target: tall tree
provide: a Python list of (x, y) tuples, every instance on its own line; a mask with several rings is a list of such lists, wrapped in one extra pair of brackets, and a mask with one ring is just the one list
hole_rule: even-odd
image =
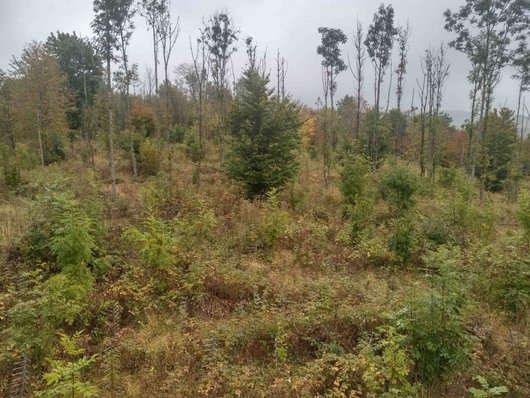
[(427, 49), (421, 60), (421, 66), (423, 74), (423, 80), (421, 85), (418, 83), (420, 98), (420, 167), (421, 178), (425, 175), (425, 158), (424, 154), (425, 134), (427, 131), (429, 140), (428, 146), (429, 164), (429, 176), (434, 180), (437, 163), (439, 156), (439, 150), (438, 146), (439, 136), (438, 132), (440, 127), (440, 113), (443, 97), (444, 86), (448, 77), (450, 66), (446, 60), (444, 44), (442, 44), (439, 49), (435, 50), (431, 48)]
[(515, 160), (513, 156), (517, 141), (517, 129), (513, 111), (507, 108), (503, 108), (499, 111), (495, 110), (488, 115), (489, 120), (488, 127), (488, 133), (485, 137), (485, 144), (487, 160), (482, 166), (481, 174), (485, 175), (485, 188), (494, 191), (499, 191), (504, 188), (504, 184), (508, 178), (512, 162)]
[(112, 82), (111, 63), (116, 60), (115, 51), (119, 50), (119, 40), (118, 42), (119, 33), (116, 28), (117, 24), (117, 15), (119, 15), (118, 2), (111, 0), (94, 0), (93, 7), (95, 15), (91, 25), (94, 32), (102, 54), (106, 62), (107, 98), (108, 124), (108, 138), (112, 193), (113, 200), (117, 197), (116, 185), (116, 174), (114, 148), (113, 127), (112, 96)]
[(356, 101), (357, 105), (355, 131), (356, 138), (359, 138), (362, 96), (362, 92), (364, 76), (364, 66), (366, 59), (366, 50), (364, 44), (364, 34), (362, 25), (358, 19), (356, 23), (356, 28), (353, 35), (353, 41), (355, 53), (355, 65), (353, 66), (348, 58), (350, 70), (357, 84), (356, 85), (357, 99)]
[(180, 25), (179, 23), (180, 19), (178, 16), (175, 22), (172, 21), (171, 10), (171, 3), (169, 0), (164, 12), (158, 22), (158, 28), (162, 50), (162, 55), (164, 67), (164, 86), (166, 107), (165, 112), (165, 120), (166, 138), (169, 140), (170, 129), (169, 116), (170, 98), (171, 90), (171, 83), (169, 79), (169, 64), (172, 52), (180, 33)]
[(374, 88), (375, 100), (374, 106), (375, 110), (373, 123), (371, 128), (370, 153), (372, 164), (372, 171), (377, 168), (379, 160), (379, 134), (380, 102), (381, 86), (383, 82), (384, 76), (389, 65), (393, 46), (394, 38), (397, 33), (397, 30), (394, 25), (394, 8), (390, 5), (386, 6), (382, 3), (378, 10), (374, 15), (372, 24), (370, 24), (364, 43), (374, 68), (375, 78)]
[(429, 82), (432, 81), (432, 54), (430, 50), (427, 50), (421, 58), (421, 62), (422, 78), (421, 83), (417, 79), (418, 90), (420, 102), (420, 108), (419, 106), (420, 113), (419, 117), (420, 129), (419, 158), (420, 172), (421, 179), (425, 176), (425, 172), (426, 168), (425, 163), (425, 144), (426, 122), (426, 113), (429, 94), (430, 90), (429, 86)]
[(0, 131), (2, 133), (5, 143), (11, 150), (14, 154), (16, 145), (12, 114), (13, 98), (12, 91), (13, 81), (6, 72), (0, 69)]
[(329, 90), (331, 109), (333, 112), (334, 108), (334, 95), (337, 88), (336, 77), (343, 71), (347, 69), (346, 65), (341, 57), (341, 50), (338, 45), (346, 43), (347, 38), (342, 30), (333, 28), (319, 27), (318, 31), (321, 35), (321, 44), (317, 48), (317, 54), (323, 56), (322, 65), (326, 70), (326, 77), (328, 80), (327, 86)]
[(125, 96), (124, 100), (125, 128), (128, 133), (131, 161), (134, 176), (137, 177), (137, 165), (132, 133), (129, 128), (129, 122), (130, 100), (129, 96), (132, 79), (135, 70), (130, 68), (127, 51), (130, 43), (131, 38), (135, 28), (133, 20), (137, 10), (134, 4), (134, 0), (116, 0), (115, 3), (116, 10), (114, 18), (115, 29), (117, 33), (117, 40), (120, 53), (121, 67), (123, 71), (123, 80)]
[(13, 76), (16, 80), (13, 93), (14, 99), (13, 116), (18, 136), (37, 147), (42, 165), (64, 158), (62, 143), (63, 139), (69, 131), (66, 114), (72, 109), (66, 79), (56, 60), (41, 43), (33, 42), (23, 50), (22, 55), (12, 61)]
[[(468, 162), (470, 175), (475, 176), (479, 154), (484, 147), (484, 140), (487, 129), (488, 118), (484, 116), (489, 114), (493, 98), (493, 92), (501, 77), (500, 72), (511, 60), (509, 48), (515, 35), (527, 26), (529, 5), (527, 0), (467, 0), (455, 13), (447, 9), (444, 14), (446, 22), (445, 29), (457, 35), (448, 45), (466, 54), (469, 58), (473, 67), (470, 75), (470, 79), (477, 89), (474, 95), (480, 90), (480, 97), (474, 99), (478, 102), (479, 116), (479, 130), (471, 142)], [(476, 110), (473, 105), (472, 111), (473, 117)]]
[[(521, 109), (521, 100), (524, 94), (530, 90), (530, 48), (528, 48), (527, 37), (525, 36), (520, 38), (514, 57), (512, 64), (516, 72), (512, 77), (519, 80), (519, 88), (517, 110), (515, 122), (519, 135), (516, 156), (518, 165), (517, 168), (521, 170), (522, 164), (522, 150), (524, 138), (524, 109)], [(515, 191), (515, 195), (517, 195), (518, 187), (518, 183)]]
[(140, 13), (144, 18), (148, 26), (148, 28), (152, 33), (153, 54), (154, 64), (155, 96), (156, 94), (158, 97), (159, 86), (158, 75), (159, 53), (159, 45), (161, 40), (160, 23), (168, 9), (168, 0), (141, 0), (139, 4)]
[[(401, 113), (401, 105), (404, 81), (407, 70), (407, 65), (408, 61), (407, 58), (409, 46), (410, 32), (409, 24), (407, 22), (407, 25), (398, 29), (397, 38), (397, 43), (399, 55), (399, 62), (395, 72), (397, 78), (396, 95), (397, 111)], [(399, 123), (395, 126), (394, 149), (395, 156), (397, 157), (398, 153), (399, 136), (403, 134), (403, 126), (401, 122), (403, 119), (399, 117), (395, 120)]]
[(95, 96), (99, 92), (103, 75), (102, 61), (92, 43), (88, 40), (79, 36), (74, 32), (73, 34), (67, 33), (57, 32), (57, 34), (51, 33), (45, 44), (46, 48), (54, 55), (67, 79), (70, 90), (72, 92), (74, 101), (74, 108), (68, 115), (69, 124), (71, 129), (77, 130), (81, 129), (86, 140), (90, 155), (92, 167), (95, 168), (94, 151), (92, 143), (92, 132), (88, 125), (87, 115), (89, 107), (93, 105)]
[(193, 66), (192, 73), (188, 74), (186, 79), (196, 106), (198, 122), (198, 133), (199, 155), (197, 158), (197, 183), (200, 183), (200, 169), (204, 151), (204, 141), (205, 137), (204, 126), (204, 108), (207, 84), (208, 85), (209, 67), (205, 32), (201, 30), (200, 35), (194, 48), (190, 37), (190, 49), (193, 61)]
[(430, 146), (430, 174), (433, 182), (435, 178), (439, 150), (438, 145), (438, 141), (440, 122), (439, 118), (441, 109), (445, 84), (449, 75), (450, 64), (447, 62), (445, 50), (445, 46), (441, 44), (438, 50), (432, 56), (432, 71), (429, 92), (429, 124)]
[(225, 122), (226, 110), (226, 102), (227, 86), (226, 81), (229, 67), (228, 64), (232, 55), (237, 49), (235, 45), (237, 41), (239, 32), (235, 27), (232, 17), (225, 11), (216, 11), (210, 18), (204, 27), (205, 41), (209, 54), (210, 71), (215, 86), (220, 115), (219, 122), (217, 127), (222, 159), (224, 156), (224, 135), (222, 126)]
[(46, 47), (55, 57), (67, 79), (69, 87), (74, 97), (74, 101), (75, 109), (69, 115), (69, 124), (72, 129), (78, 129), (82, 127), (84, 112), (86, 111), (85, 107), (92, 105), (95, 97), (98, 92), (103, 74), (102, 62), (94, 47), (90, 41), (77, 35), (75, 32), (71, 34), (69, 33), (57, 32), (56, 34), (51, 33), (45, 43)]

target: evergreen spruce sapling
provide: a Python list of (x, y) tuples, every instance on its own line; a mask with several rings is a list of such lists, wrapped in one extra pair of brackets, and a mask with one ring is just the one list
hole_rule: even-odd
[(273, 95), (273, 91), (268, 88), (269, 78), (265, 75), (251, 61), (251, 66), (245, 70), (243, 76), (238, 83), (238, 91), (234, 106), (231, 113), (229, 123), (232, 138), (230, 151), (225, 162), (225, 169), (227, 174), (244, 185), (247, 196), (251, 198), (264, 195), (272, 189), (282, 187), (296, 176), (298, 165), (297, 153), (300, 145), (300, 137), (297, 131), (301, 124), (298, 105), (287, 98), (278, 101)]

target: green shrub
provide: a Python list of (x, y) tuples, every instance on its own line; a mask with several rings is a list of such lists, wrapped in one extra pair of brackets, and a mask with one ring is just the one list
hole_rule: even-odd
[(21, 175), (20, 170), (16, 165), (10, 164), (6, 164), (3, 168), (4, 182), (8, 188), (13, 190), (19, 187), (22, 183), (22, 179)]
[(368, 161), (361, 157), (352, 155), (345, 157), (342, 161), (341, 182), (340, 187), (345, 205), (345, 211), (350, 218), (351, 225), (350, 228), (350, 237), (353, 243), (358, 242), (360, 235), (365, 228), (369, 217), (372, 212), (373, 206), (373, 201), (368, 190), (368, 185), (370, 177), (370, 167)]
[(485, 240), (490, 240), (493, 236), (495, 232), (495, 220), (496, 218), (494, 209), (491, 205), (480, 208), (473, 205), (470, 201), (465, 199), (460, 193), (455, 193), (446, 203), (442, 211), (451, 228), (453, 229), (455, 238), (462, 242), (466, 242), (473, 237)]
[(350, 238), (353, 243), (358, 243), (370, 220), (370, 216), (372, 215), (374, 206), (373, 201), (368, 198), (359, 198), (357, 202), (356, 206), (350, 210)]
[(260, 224), (260, 236), (259, 238), (263, 246), (267, 249), (273, 249), (279, 242), (283, 238), (287, 235), (289, 222), (288, 213), (280, 208), (276, 190), (272, 190), (267, 195), (267, 200), (265, 208), (265, 214)]
[(502, 395), (508, 392), (508, 387), (504, 386), (491, 387), (486, 379), (482, 376), (477, 376), (473, 378), (476, 380), (480, 386), (480, 388), (472, 387), (467, 390), (471, 393), (473, 398), (490, 398)]
[(449, 226), (445, 220), (438, 218), (428, 218), (423, 225), (423, 232), (427, 238), (432, 242), (439, 245), (448, 244), (451, 240), (451, 231)]
[(150, 139), (146, 139), (140, 144), (139, 153), (139, 158), (140, 168), (143, 175), (150, 176), (157, 175), (160, 169), (160, 165), (159, 152), (158, 147), (156, 141)]
[(200, 242), (207, 237), (213, 227), (210, 213), (205, 209), (194, 214), (194, 218), (181, 218), (168, 221), (160, 219), (150, 213), (139, 227), (131, 226), (125, 229), (123, 239), (133, 244), (131, 248), (140, 255), (139, 262), (131, 262), (128, 273), (120, 282), (120, 287), (125, 293), (128, 298), (131, 313), (138, 315), (147, 309), (159, 310), (170, 306), (175, 309), (180, 308), (181, 299), (186, 302), (186, 308), (196, 303), (201, 298), (201, 266), (193, 261)]
[[(56, 192), (62, 188), (56, 187), (46, 189), (44, 194), (37, 199), (32, 210), (32, 220), (27, 235), (28, 246), (27, 254), (30, 259), (53, 262), (59, 269), (66, 265), (75, 264), (81, 264), (85, 265), (91, 260), (96, 249), (100, 231), (95, 218), (98, 211), (96, 207), (89, 209), (82, 208), (79, 202), (68, 192)], [(97, 206), (93, 202), (90, 206)]]
[(415, 247), (414, 226), (413, 222), (408, 218), (401, 218), (396, 221), (396, 225), (393, 233), (388, 242), (390, 250), (396, 254), (401, 261), (405, 261), (410, 259), (413, 253)]
[(439, 169), (438, 176), (438, 183), (443, 187), (452, 191), (455, 191), (459, 193), (465, 201), (469, 201), (472, 197), (475, 192), (475, 185), (473, 180), (460, 168), (453, 168), (455, 167), (447, 168), (443, 167)]
[(380, 189), (383, 196), (393, 207), (398, 214), (403, 214), (412, 208), (415, 203), (413, 195), (419, 190), (419, 181), (417, 176), (407, 169), (402, 167), (396, 167), (398, 168), (393, 168), (385, 173), (380, 182)]
[(519, 201), (519, 207), (517, 213), (517, 217), (523, 229), (523, 235), (526, 242), (530, 248), (530, 192), (525, 192), (521, 194)]
[(30, 161), (28, 148), (24, 145), (16, 145), (14, 152), (4, 144), (0, 143), (0, 166), (1, 164), (5, 184), (10, 190), (15, 190), (21, 186), (23, 182), (21, 172), (22, 170), (27, 169), (31, 166), (31, 161)]
[(195, 130), (191, 130), (189, 135), (187, 135), (186, 140), (186, 153), (188, 157), (192, 162), (197, 163), (203, 160), (205, 155), (204, 150), (201, 146), (199, 141), (198, 132)]
[(84, 353), (84, 349), (79, 347), (78, 341), (82, 334), (79, 332), (70, 337), (64, 334), (60, 335), (60, 345), (64, 355), (67, 359), (63, 357), (59, 359), (46, 358), (51, 367), (50, 371), (44, 374), (43, 378), (46, 383), (46, 387), (42, 390), (36, 393), (36, 397), (49, 398), (55, 398), (59, 397), (70, 398), (89, 398), (98, 396), (98, 389), (92, 384), (83, 380), (83, 372), (97, 360), (95, 355), (89, 357), (85, 356), (79, 357)]
[(416, 374), (422, 382), (429, 384), (446, 378), (463, 367), (467, 361), (471, 347), (471, 339), (464, 326), (463, 311), (465, 303), (465, 291), (460, 281), (457, 265), (454, 259), (454, 255), (450, 250), (441, 248), (439, 251), (430, 253), (425, 259), (426, 264), (433, 269), (433, 275), (429, 277), (431, 288), (425, 289), (410, 300), (407, 306), (400, 311), (395, 318), (398, 332), (404, 335), (403, 345), (409, 351), (414, 363), (414, 369)]
[(60, 135), (56, 134), (52, 134), (51, 139), (49, 151), (45, 152), (45, 161), (47, 165), (64, 160), (66, 156), (63, 139)]
[(91, 290), (94, 279), (88, 267), (96, 249), (96, 241), (94, 224), (90, 218), (73, 198), (68, 193), (57, 193), (53, 191), (43, 197), (39, 208), (42, 213), (37, 213), (38, 219), (33, 225), (30, 236), (31, 249), (34, 255), (42, 261), (43, 255), (47, 255), (45, 260), (52, 261), (45, 273), (40, 269), (33, 273), (27, 287), (19, 293), (19, 300), (9, 311), (10, 325), (7, 331), (10, 338), (21, 350), (40, 352), (45, 351), (57, 328), (66, 323), (70, 325), (78, 319), (87, 305), (86, 299)]
[(401, 342), (404, 337), (396, 333), (394, 328), (386, 328), (360, 342), (357, 352), (352, 354), (325, 352), (322, 357), (311, 362), (303, 368), (303, 373), (293, 383), (292, 387), (297, 396), (331, 397), (380, 397), (384, 398), (405, 397), (410, 398), (419, 396), (418, 387), (410, 382), (409, 378), (412, 368), (412, 362), (403, 348)]
[(141, 228), (129, 227), (124, 231), (124, 238), (133, 243), (140, 254), (145, 265), (154, 269), (166, 269), (177, 264), (179, 256), (176, 237), (172, 223), (158, 219), (153, 215), (149, 215), (143, 222)]
[(181, 143), (183, 142), (186, 135), (187, 130), (186, 127), (178, 124), (176, 124), (170, 129), (169, 134), (169, 142), (176, 143)]
[(343, 196), (344, 201), (347, 206), (355, 207), (366, 192), (368, 181), (369, 183), (370, 171), (370, 167), (368, 162), (364, 157), (350, 155), (344, 158), (342, 162), (341, 179), (340, 189)]
[(502, 263), (498, 264), (498, 268), (495, 273), (497, 275), (492, 282), (495, 302), (501, 304), (502, 308), (506, 310), (512, 317), (516, 317), (520, 315), (524, 315), (530, 307), (530, 259), (518, 258), (513, 259), (503, 259)]

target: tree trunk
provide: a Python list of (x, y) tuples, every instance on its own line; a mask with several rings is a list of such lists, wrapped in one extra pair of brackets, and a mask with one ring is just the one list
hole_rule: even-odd
[(125, 128), (128, 133), (129, 142), (130, 146), (130, 151), (133, 174), (135, 178), (138, 177), (137, 164), (136, 159), (136, 155), (134, 149), (133, 135), (129, 128), (130, 96), (130, 78), (129, 74), (127, 57), (125, 45), (125, 39), (122, 32), (121, 38), (122, 56), (123, 64), (125, 75)]
[(37, 126), (38, 140), (40, 152), (41, 164), (43, 167), (45, 164), (45, 156), (43, 142), (41, 131), (40, 122), (40, 112), (41, 111), (37, 110)]
[[(361, 100), (361, 81), (359, 80), (357, 88), (357, 100), (356, 121), (356, 127), (355, 132), (357, 141), (359, 139), (360, 129), (360, 120)], [(359, 69), (357, 73), (360, 73)]]
[(109, 126), (108, 133), (109, 155), (110, 171), (111, 173), (112, 199), (115, 200), (117, 196), (116, 185), (116, 176), (114, 154), (113, 132), (112, 103), (112, 97), (111, 74), (111, 61), (110, 56), (107, 59), (107, 72), (108, 108)]
[(468, 145), (467, 152), (467, 160), (466, 160), (468, 172), (470, 174), (472, 174), (472, 156), (474, 135), (474, 128), (476, 109), (476, 103), (478, 90), (479, 86), (479, 82), (475, 81), (473, 90), (472, 99), (471, 115), (469, 129)]
[(88, 127), (87, 117), (88, 107), (88, 98), (86, 80), (86, 72), (84, 66), (84, 61), (83, 52), (82, 52), (83, 76), (84, 103), (83, 122), (83, 127), (85, 138), (86, 139), (90, 154), (91, 164), (92, 169), (95, 170), (95, 165), (94, 152), (91, 140), (91, 134)]

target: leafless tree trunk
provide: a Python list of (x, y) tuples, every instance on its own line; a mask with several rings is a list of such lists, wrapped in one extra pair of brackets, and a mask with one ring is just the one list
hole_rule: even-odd
[(201, 32), (201, 38), (197, 40), (197, 45), (194, 50), (190, 36), (190, 50), (193, 61), (193, 68), (197, 85), (195, 98), (198, 116), (199, 129), (199, 150), (200, 152), (196, 167), (197, 178), (196, 181), (198, 186), (200, 183), (200, 178), (201, 164), (204, 151), (204, 126), (203, 119), (204, 97), (206, 86), (208, 82), (209, 68), (207, 49), (203, 32)]
[(419, 156), (420, 170), (420, 176), (422, 179), (425, 175), (425, 138), (426, 122), (425, 118), (427, 103), (427, 73), (425, 65), (422, 60), (423, 80), (421, 84), (417, 80), (418, 89), (420, 100), (420, 152)]
[(359, 138), (360, 126), (360, 119), (362, 99), (362, 91), (364, 76), (364, 66), (366, 59), (366, 50), (364, 44), (364, 34), (362, 25), (358, 19), (356, 23), (356, 28), (353, 35), (353, 41), (355, 52), (355, 67), (352, 66), (348, 55), (348, 62), (350, 70), (356, 82), (357, 97), (356, 99), (357, 103), (355, 133), (357, 139)]
[(166, 113), (165, 117), (166, 121), (166, 138), (169, 142), (170, 127), (169, 129), (169, 118), (170, 88), (171, 85), (169, 80), (168, 73), (169, 63), (172, 51), (180, 33), (180, 24), (179, 26), (180, 17), (179, 16), (174, 24), (171, 21), (170, 3), (158, 22), (159, 26), (158, 27), (162, 49), (162, 53), (164, 66), (164, 83), (166, 94)]
[(116, 183), (115, 161), (114, 156), (113, 128), (112, 100), (111, 70), (111, 60), (109, 56), (107, 59), (107, 81), (108, 121), (109, 124), (108, 129), (109, 160), (110, 166), (111, 177), (112, 193), (112, 199), (115, 200), (117, 196)]
[[(87, 124), (88, 100), (88, 96), (86, 80), (86, 72), (84, 67), (83, 69), (83, 91), (84, 95), (83, 114), (83, 124), (82, 124), (85, 137), (90, 154), (91, 164), (92, 169), (95, 170), (95, 166), (94, 151), (91, 138), (91, 133), (90, 129)], [(82, 63), (84, 66), (84, 49), (81, 53)]]
[[(390, 102), (391, 91), (392, 87), (393, 79), (393, 71), (392, 73), (391, 71), (390, 76), (389, 85), (387, 95), (387, 101), (385, 111), (385, 113), (388, 113)], [(392, 71), (392, 59), (390, 62), (390, 70)]]
[(41, 161), (41, 165), (44, 166), (45, 164), (45, 157), (44, 148), (41, 130), (40, 119), (40, 112), (41, 111), (37, 110), (37, 126), (38, 140), (40, 152)]
[(133, 136), (131, 131), (129, 128), (130, 95), (130, 74), (128, 61), (127, 48), (126, 49), (128, 40), (125, 36), (125, 32), (122, 30), (120, 33), (120, 44), (122, 56), (122, 63), (124, 71), (125, 77), (125, 107), (124, 111), (125, 115), (125, 128), (127, 132), (129, 140), (129, 147), (133, 172), (134, 177), (138, 177), (137, 164), (134, 148)]
[(410, 28), (408, 22), (405, 27), (399, 28), (397, 41), (399, 54), (399, 63), (396, 70), (397, 79), (396, 94), (396, 100), (398, 115), (395, 128), (394, 149), (395, 160), (397, 160), (399, 149), (399, 137), (403, 132), (403, 127), (401, 123), (401, 105), (405, 75), (407, 70), (407, 64), (408, 44), (410, 37)]
[(152, 69), (148, 67), (146, 67), (146, 80), (144, 83), (144, 95), (148, 97), (149, 99), (151, 98), (153, 94), (154, 82), (154, 78)]
[(329, 86), (329, 70), (328, 72), (329, 67), (323, 66), (322, 67), (321, 73), (322, 79), (322, 83), (324, 98), (324, 106), (326, 110), (328, 107), (328, 95), (330, 87)]

